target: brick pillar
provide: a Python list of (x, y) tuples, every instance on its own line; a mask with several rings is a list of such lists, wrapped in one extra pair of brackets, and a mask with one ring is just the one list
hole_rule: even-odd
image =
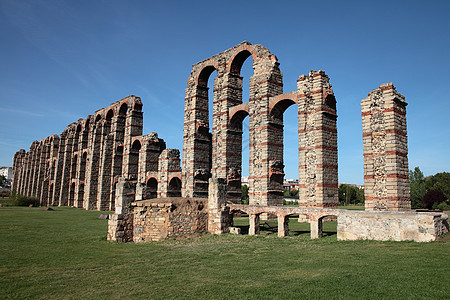
[(61, 145), (60, 150), (61, 150), (60, 154), (62, 157), (61, 172), (60, 176), (61, 176), (59, 192), (59, 205), (64, 206), (73, 205), (73, 199), (70, 199), (69, 190), (71, 186), (72, 181), (71, 174), (72, 169), (73, 141), (73, 137), (75, 133), (75, 129), (73, 125), (72, 128), (68, 127), (65, 132), (66, 136), (64, 145)]
[(112, 157), (114, 138), (114, 134), (107, 134), (104, 138), (102, 145), (102, 157), (99, 175), (100, 179), (98, 183), (97, 208), (100, 210), (110, 210), (110, 203), (111, 181)]
[(298, 107), (299, 155), (299, 205), (306, 207), (320, 207), (337, 208), (338, 200), (338, 185), (337, 152), (336, 102), (334, 96), (328, 77), (323, 71), (310, 71), (309, 76), (302, 75), (298, 80)]
[(20, 178), (20, 184), (19, 193), (25, 195), (27, 186), (27, 175), (29, 171), (29, 161), (30, 157), (29, 152), (26, 152), (23, 159), (23, 163)]
[[(54, 179), (53, 201), (53, 205), (58, 206), (64, 206), (68, 204), (64, 203), (66, 204), (61, 204), (62, 199), (60, 198), (60, 194), (62, 178), (64, 162), (64, 158), (66, 145), (67, 141), (67, 132), (63, 131), (60, 136), (59, 142), (56, 159), (56, 163), (55, 170)], [(64, 200), (67, 201), (67, 199)]]
[(15, 153), (13, 160), (13, 173), (12, 186), (11, 184), (12, 191), (14, 191), (18, 192), (20, 185), (20, 177), (21, 171), (23, 167), (23, 158), (25, 155), (25, 151), (24, 149), (20, 149), (19, 151)]
[(158, 160), (161, 153), (166, 147), (166, 145), (163, 139), (158, 138), (158, 134), (154, 132), (149, 134), (141, 137), (143, 143), (139, 152), (138, 182), (145, 183), (150, 174), (156, 175), (158, 172)]
[(47, 137), (44, 141), (43, 145), (43, 149), (41, 157), (41, 184), (40, 195), (39, 199), (42, 206), (47, 206), (51, 203), (48, 202), (48, 192), (49, 184), (50, 172), (49, 163), (50, 153), (51, 147), (50, 142)]
[(116, 191), (115, 208), (115, 212), (108, 221), (108, 230), (107, 239), (116, 241), (121, 242), (128, 242), (133, 240), (133, 217), (132, 210), (129, 209), (129, 204), (135, 201), (135, 196), (136, 184), (124, 178), (119, 178), (117, 185)]
[(225, 209), (224, 205), (227, 200), (227, 184), (225, 179), (217, 178), (210, 178), (209, 181), (208, 204), (208, 232), (214, 234), (220, 234), (229, 232), (229, 228), (232, 223), (232, 216), (229, 211)]
[(109, 209), (114, 211), (115, 203), (115, 190), (116, 180), (122, 173), (123, 147), (124, 143), (125, 121), (125, 116), (126, 112), (125, 105), (127, 104), (122, 104), (124, 108), (121, 115), (120, 112), (112, 118), (112, 123), (111, 132), (113, 136), (112, 163), (110, 181), (111, 182), (110, 187), (110, 205)]
[(196, 85), (193, 78), (190, 78), (186, 92), (184, 122), (183, 145), (183, 174), (182, 183), (183, 189), (182, 191), (183, 197), (207, 197), (208, 189), (208, 178), (210, 177), (212, 158), (211, 156), (212, 138), (209, 127), (208, 102), (208, 87), (206, 85)]
[(132, 149), (133, 137), (142, 135), (143, 123), (143, 114), (141, 110), (142, 104), (140, 98), (136, 97), (132, 97), (129, 103), (128, 110), (126, 117), (125, 125), (124, 142), (124, 153), (122, 167), (122, 176), (126, 178), (137, 180), (138, 171), (139, 149)]
[(254, 70), (254, 74), (250, 79), (250, 100), (249, 105), (250, 149), (249, 154), (250, 158), (249, 193), (249, 203), (261, 205), (282, 205), (282, 189), (284, 173), (283, 172), (283, 136), (279, 129), (272, 121), (269, 114), (269, 104), (270, 98), (279, 95), (283, 93), (282, 75), (279, 69), (279, 62), (270, 56), (271, 59), (254, 62), (253, 66)]
[[(180, 153), (178, 149), (166, 149), (161, 152), (159, 157), (158, 164), (158, 198), (165, 197), (175, 197), (180, 196), (181, 189), (177, 191), (176, 181), (181, 179), (180, 157)], [(173, 179), (173, 184), (171, 185)]]
[(37, 197), (36, 193), (37, 185), (37, 180), (39, 171), (39, 167), (40, 149), (39, 144), (36, 140), (35, 142), (32, 142), (35, 144), (33, 154), (33, 171), (32, 169), (33, 176), (32, 174), (31, 190), (30, 195), (34, 197)]
[(74, 206), (80, 208), (84, 207), (83, 203), (84, 199), (85, 189), (86, 165), (88, 152), (87, 154), (89, 131), (89, 124), (93, 116), (89, 115), (86, 120), (82, 120), (82, 128), (78, 137), (77, 150), (77, 159), (76, 172), (74, 200)]
[(89, 210), (97, 209), (97, 192), (98, 184), (99, 168), (101, 151), (102, 131), (102, 120), (97, 119), (90, 126), (88, 141), (86, 169), (86, 175), (84, 184), (85, 188), (83, 203), (84, 209)]
[(392, 83), (386, 83), (369, 93), (368, 97), (361, 101), (362, 113), (363, 135), (364, 163), (365, 203), (366, 210), (380, 210), (399, 211), (411, 209), (409, 180), (408, 175), (406, 112), (406, 104), (405, 97), (396, 91)]
[(44, 167), (45, 169), (45, 162), (46, 156), (45, 158), (46, 152), (46, 146), (43, 139), (41, 141), (38, 146), (39, 148), (38, 164), (37, 166), (38, 170), (36, 184), (36, 189), (35, 193), (36, 197), (37, 198), (41, 201), (41, 195), (43, 182), (43, 178), (45, 173)]

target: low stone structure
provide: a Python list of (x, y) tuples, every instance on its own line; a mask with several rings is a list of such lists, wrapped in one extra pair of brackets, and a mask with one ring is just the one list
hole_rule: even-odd
[(359, 240), (363, 239), (374, 240), (410, 241), (423, 242), (435, 241), (440, 236), (448, 231), (448, 216), (442, 213), (402, 211), (404, 212), (386, 211), (346, 211), (338, 216), (337, 240)]
[(108, 222), (108, 230), (107, 239), (122, 242), (139, 242), (158, 241), (166, 238), (188, 236), (201, 233), (206, 233), (208, 228), (207, 199), (197, 198), (183, 198), (179, 197), (151, 199), (147, 200), (135, 201), (136, 196), (133, 191), (140, 189), (131, 181), (120, 178), (117, 186), (116, 195), (116, 209), (114, 214), (110, 218)]

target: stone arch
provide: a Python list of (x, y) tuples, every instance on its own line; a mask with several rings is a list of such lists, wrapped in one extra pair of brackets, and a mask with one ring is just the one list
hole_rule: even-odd
[(288, 94), (283, 94), (275, 97), (270, 100), (269, 107), (269, 113), (272, 118), (279, 119), (283, 120), (283, 114), (291, 105), (298, 104), (297, 100), (297, 96), (293, 93), (286, 93)]
[(242, 123), (245, 118), (249, 115), (249, 107), (248, 103), (242, 103), (242, 104), (232, 107), (229, 111), (229, 123), (230, 127), (243, 129), (242, 128)]
[(168, 191), (168, 197), (181, 197), (181, 180), (179, 177), (175, 176), (169, 180)]
[(111, 121), (111, 120), (114, 116), (114, 111), (111, 107), (106, 114), (106, 120)]
[(202, 87), (207, 87), (207, 85), (209, 78), (213, 72), (218, 70), (218, 68), (217, 64), (213, 61), (208, 61), (205, 65), (200, 68), (200, 70), (195, 78), (195, 85)]
[(158, 184), (158, 183), (157, 179), (153, 176), (150, 177), (146, 179), (146, 186), (148, 190), (147, 193), (147, 199), (153, 198), (157, 198)]
[(100, 112), (99, 115), (98, 113), (95, 117), (95, 123), (97, 123), (102, 120), (102, 116)]
[(128, 104), (125, 102), (124, 102), (120, 105), (118, 114), (122, 116), (125, 116), (128, 110)]

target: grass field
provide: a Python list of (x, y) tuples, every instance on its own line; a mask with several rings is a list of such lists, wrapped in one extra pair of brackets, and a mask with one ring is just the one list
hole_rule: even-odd
[(270, 232), (262, 236), (208, 235), (193, 239), (177, 240), (140, 244), (107, 242), (106, 237), (107, 220), (98, 219), (100, 212), (68, 208), (57, 208), (53, 211), (45, 211), (41, 208), (27, 208), (8, 207), (0, 209), (0, 298), (35, 299), (126, 299), (134, 298), (151, 299), (312, 299), (383, 299), (387, 298), (410, 299), (449, 299), (450, 243), (443, 241), (429, 243), (360, 241), (354, 242), (338, 242), (332, 231), (336, 226), (329, 222), (330, 235), (318, 240), (310, 240), (307, 226), (298, 224), (299, 234), (283, 238), (277, 238)]

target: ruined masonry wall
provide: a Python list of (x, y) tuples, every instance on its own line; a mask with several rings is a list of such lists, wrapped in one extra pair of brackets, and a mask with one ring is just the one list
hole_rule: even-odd
[[(142, 168), (144, 174), (151, 171), (157, 171), (158, 156), (165, 147), (165, 142), (154, 133), (147, 136), (142, 136), (142, 103), (140, 98), (133, 96), (129, 96), (95, 112), (95, 114), (68, 125), (61, 135), (52, 135), (40, 141), (34, 141), (27, 153), (23, 148), (15, 154), (13, 162), (13, 180), (12, 189), (20, 194), (37, 197), (43, 206), (49, 205), (62, 206), (68, 205), (86, 209), (111, 210), (115, 208), (115, 191), (118, 178), (123, 176), (137, 180), (139, 159), (142, 153)], [(132, 142), (140, 135), (143, 145), (144, 154), (133, 148)], [(151, 143), (156, 142), (156, 147)]]
[(141, 201), (134, 204), (133, 211), (134, 220), (133, 240), (136, 244), (138, 242), (159, 241), (166, 238), (175, 237), (186, 236), (207, 231), (207, 223), (208, 217), (206, 205), (208, 199), (194, 198), (185, 198), (181, 201), (175, 198), (162, 198), (151, 200)]

